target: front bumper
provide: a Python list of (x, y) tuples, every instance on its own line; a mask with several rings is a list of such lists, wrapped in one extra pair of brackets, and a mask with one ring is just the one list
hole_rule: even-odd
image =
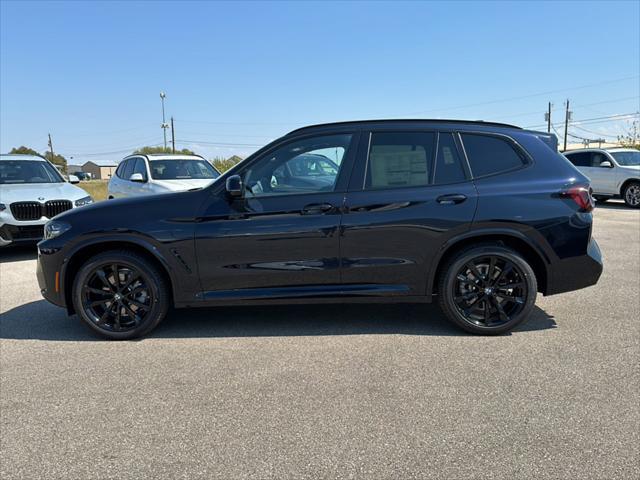
[(546, 295), (550, 295), (572, 291), (588, 287), (596, 284), (601, 276), (603, 269), (602, 255), (599, 247), (596, 241), (592, 238), (588, 245), (586, 254), (561, 260), (556, 263), (551, 273), (551, 281), (546, 293)]
[(38, 257), (36, 271), (36, 275), (38, 283), (42, 296), (48, 301), (58, 306), (66, 307), (64, 291), (64, 286), (62, 282), (63, 255), (58, 249), (42, 248), (40, 244), (38, 246)]
[(36, 222), (29, 222), (29, 224), (23, 225), (9, 224), (7, 223), (0, 225), (0, 247), (15, 244), (32, 243), (36, 243), (43, 238), (44, 226), (44, 222), (34, 223)]

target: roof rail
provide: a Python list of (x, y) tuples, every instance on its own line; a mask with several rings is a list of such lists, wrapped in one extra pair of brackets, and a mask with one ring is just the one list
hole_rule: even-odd
[(363, 124), (390, 123), (443, 123), (466, 124), (472, 124), (488, 126), (493, 126), (518, 129), (521, 130), (522, 128), (518, 126), (499, 122), (491, 122), (480, 120), (465, 120), (443, 119), (375, 119), (371, 120), (363, 120), (349, 121), (333, 122), (310, 125), (293, 130), (286, 134), (287, 135), (307, 130), (321, 127), (340, 126), (358, 125)]

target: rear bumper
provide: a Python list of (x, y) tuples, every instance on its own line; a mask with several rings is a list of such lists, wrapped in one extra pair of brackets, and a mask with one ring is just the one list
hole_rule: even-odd
[(551, 274), (551, 281), (546, 293), (546, 295), (550, 295), (572, 291), (588, 287), (596, 284), (601, 276), (603, 269), (603, 263), (600, 249), (596, 241), (592, 238), (589, 243), (586, 255), (572, 257), (561, 260), (554, 265)]

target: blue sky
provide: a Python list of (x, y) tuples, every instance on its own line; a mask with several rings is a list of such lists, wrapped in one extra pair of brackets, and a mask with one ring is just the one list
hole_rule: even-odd
[(640, 2), (579, 2), (319, 3), (108, 2), (1, 2), (0, 46), (0, 151), (23, 144), (44, 151), (48, 132), (52, 133), (55, 149), (78, 164), (88, 160), (118, 160), (137, 146), (162, 143), (160, 91), (166, 91), (166, 114), (174, 116), (178, 146), (191, 148), (209, 157), (245, 154), (300, 125), (329, 121), (387, 117), (462, 118), (504, 121), (524, 126), (542, 126), (548, 101), (554, 102), (553, 121), (562, 124), (564, 99), (570, 98), (576, 123), (568, 132), (589, 137), (619, 134), (630, 119), (592, 119), (640, 111)]

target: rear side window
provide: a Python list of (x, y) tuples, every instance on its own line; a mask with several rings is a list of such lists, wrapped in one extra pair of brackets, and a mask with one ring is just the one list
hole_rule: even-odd
[(428, 132), (382, 132), (372, 134), (370, 146), (365, 187), (367, 189), (382, 189), (429, 185), (431, 176), (431, 166), (434, 154), (435, 134)]
[(512, 144), (505, 139), (493, 136), (476, 134), (461, 134), (465, 150), (469, 161), (473, 176), (478, 177), (502, 172), (518, 168), (523, 166), (525, 162), (525, 158), (516, 150)]
[(466, 175), (461, 162), (452, 133), (440, 133), (438, 140), (438, 149), (435, 167), (434, 180), (434, 184), (444, 184), (461, 182), (466, 180)]
[(578, 152), (572, 154), (566, 152), (565, 157), (575, 166), (587, 167), (591, 166), (591, 152)]

